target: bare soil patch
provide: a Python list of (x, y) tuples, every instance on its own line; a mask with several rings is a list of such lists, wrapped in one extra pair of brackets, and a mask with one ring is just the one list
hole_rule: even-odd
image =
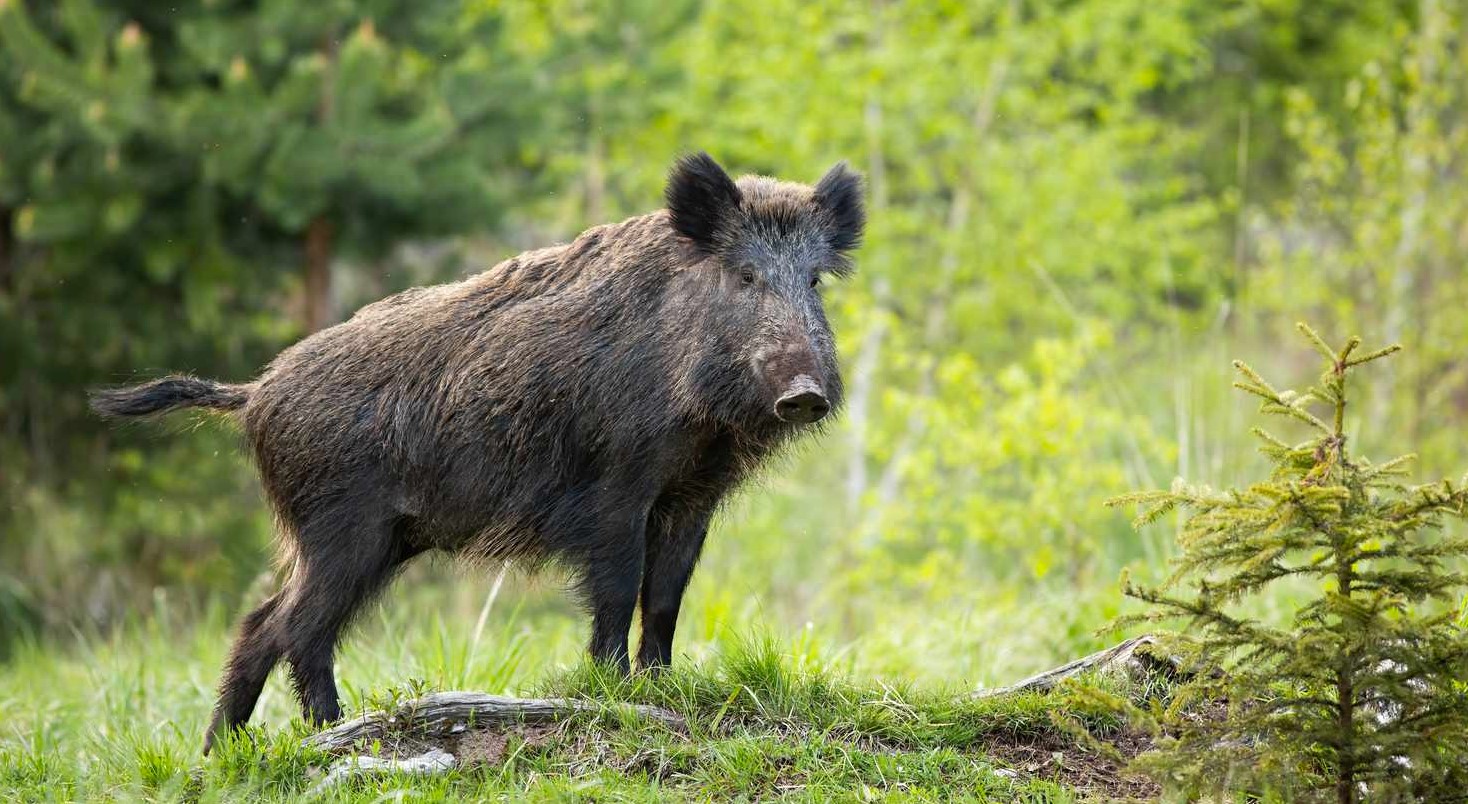
[[(1112, 759), (1085, 748), (1057, 734), (1001, 736), (984, 742), (979, 751), (1025, 776), (1057, 782), (1080, 793), (1108, 801), (1134, 799), (1153, 800), (1160, 796), (1161, 788), (1153, 781), (1143, 776), (1128, 772)], [(1124, 732), (1105, 740), (1118, 750), (1125, 759), (1129, 760), (1152, 747), (1152, 742), (1146, 735), (1134, 732)]]

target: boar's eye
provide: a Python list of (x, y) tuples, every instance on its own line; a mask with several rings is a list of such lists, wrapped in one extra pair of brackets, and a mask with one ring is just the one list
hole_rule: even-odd
[(755, 281), (755, 274), (753, 270), (749, 268), (744, 268), (741, 272), (740, 277), (741, 283), (746, 286), (752, 285)]
[(819, 274), (813, 274), (811, 278), (809, 283), (811, 288), (816, 288), (820, 283), (820, 278)]

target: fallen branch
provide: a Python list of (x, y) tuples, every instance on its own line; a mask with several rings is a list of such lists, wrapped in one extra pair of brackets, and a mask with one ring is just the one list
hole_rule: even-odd
[(1158, 675), (1175, 678), (1183, 672), (1174, 660), (1155, 653), (1158, 640), (1149, 634), (1128, 639), (1112, 647), (1037, 674), (1009, 686), (974, 691), (971, 697), (982, 698), (1024, 692), (1048, 692), (1065, 680), (1089, 672), (1122, 672), (1134, 679)]
[(458, 765), (456, 757), (437, 748), (433, 748), (420, 755), (406, 759), (384, 758), (369, 756), (350, 756), (338, 761), (330, 768), (325, 776), (313, 789), (307, 798), (314, 798), (329, 788), (353, 777), (392, 773), (433, 775), (451, 770)]
[(683, 718), (673, 712), (653, 706), (620, 703), (604, 704), (591, 701), (564, 698), (526, 699), (472, 692), (451, 691), (434, 693), (406, 702), (390, 712), (374, 712), (339, 724), (305, 739), (305, 746), (332, 751), (340, 751), (369, 741), (407, 733), (417, 737), (432, 738), (454, 735), (475, 727), (555, 722), (581, 713), (625, 712), (681, 731), (685, 725)]

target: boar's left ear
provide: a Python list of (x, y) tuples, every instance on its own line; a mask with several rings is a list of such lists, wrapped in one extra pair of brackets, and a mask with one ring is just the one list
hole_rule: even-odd
[(742, 195), (734, 182), (717, 162), (706, 153), (701, 152), (679, 158), (671, 173), (664, 193), (674, 229), (707, 252), (712, 253), (715, 248), (715, 238), (723, 222), (738, 208)]
[(831, 168), (820, 180), (814, 189), (814, 201), (830, 216), (832, 227), (829, 241), (832, 248), (839, 252), (851, 251), (859, 246), (863, 233), (865, 220), (862, 178), (843, 161)]

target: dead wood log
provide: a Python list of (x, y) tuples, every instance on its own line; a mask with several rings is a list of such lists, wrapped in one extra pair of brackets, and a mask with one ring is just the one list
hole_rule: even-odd
[(624, 703), (602, 704), (591, 701), (564, 698), (526, 699), (472, 692), (449, 691), (429, 694), (406, 702), (389, 712), (373, 712), (339, 724), (305, 739), (305, 746), (331, 751), (342, 751), (369, 741), (407, 734), (421, 738), (441, 738), (460, 733), (473, 727), (555, 722), (579, 713), (626, 712), (642, 719), (656, 722), (676, 730), (682, 730), (686, 724), (681, 716), (659, 707)]
[(983, 698), (1023, 692), (1048, 692), (1065, 680), (1089, 672), (1120, 672), (1135, 680), (1158, 675), (1175, 678), (1186, 674), (1175, 659), (1157, 654), (1158, 640), (1149, 634), (1125, 640), (1117, 645), (1034, 675), (1012, 685), (975, 691), (971, 697)]
[(307, 799), (316, 798), (326, 790), (351, 778), (376, 774), (391, 773), (433, 775), (449, 771), (459, 765), (456, 757), (437, 748), (432, 748), (422, 754), (404, 759), (367, 756), (349, 756), (334, 763), (321, 780), (308, 794)]

